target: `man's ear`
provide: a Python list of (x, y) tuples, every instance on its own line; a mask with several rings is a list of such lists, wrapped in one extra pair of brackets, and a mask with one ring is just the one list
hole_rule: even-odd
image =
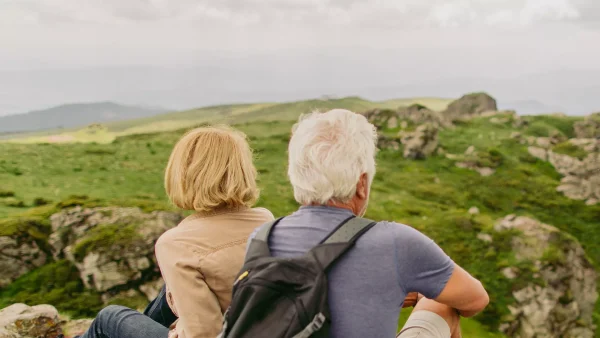
[(368, 181), (367, 174), (363, 173), (360, 177), (357, 185), (356, 194), (360, 199), (366, 199), (368, 195)]

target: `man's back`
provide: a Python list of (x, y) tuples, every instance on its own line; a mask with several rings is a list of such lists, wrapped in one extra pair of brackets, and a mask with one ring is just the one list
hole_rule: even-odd
[[(329, 289), (329, 301), (332, 317), (332, 328), (331, 337), (394, 337), (397, 330), (397, 319), (406, 293), (415, 291), (433, 299), (441, 292), (452, 273), (454, 264), (435, 243), (417, 231), (407, 226), (389, 222), (380, 222), (358, 239), (355, 247), (343, 256), (333, 267), (328, 275)], [(338, 208), (318, 206), (302, 207), (296, 212), (286, 217), (275, 226), (269, 239), (269, 246), (274, 257), (291, 257), (301, 255), (316, 245), (352, 214), (349, 210)]]

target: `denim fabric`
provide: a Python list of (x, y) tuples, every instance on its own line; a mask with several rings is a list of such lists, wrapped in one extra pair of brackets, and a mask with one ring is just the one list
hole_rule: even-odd
[(145, 315), (129, 308), (115, 305), (110, 305), (99, 312), (87, 332), (82, 335), (81, 338), (167, 338), (169, 333), (169, 329)]
[(147, 316), (166, 327), (170, 327), (171, 324), (174, 323), (177, 318), (169, 306), (166, 297), (166, 286), (163, 286), (157, 297), (147, 306), (143, 313), (143, 314)]

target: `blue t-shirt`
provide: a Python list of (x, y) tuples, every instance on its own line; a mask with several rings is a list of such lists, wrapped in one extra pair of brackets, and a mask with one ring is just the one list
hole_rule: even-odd
[[(328, 283), (329, 302), (332, 319), (331, 338), (396, 337), (398, 317), (407, 292), (419, 292), (429, 298), (436, 298), (444, 288), (453, 271), (454, 263), (433, 240), (409, 226), (392, 222), (381, 221), (359, 238), (355, 246), (337, 261), (328, 274)], [(322, 206), (303, 206), (297, 211), (281, 220), (273, 229), (269, 239), (269, 245), (272, 255), (276, 257), (290, 257), (302, 255), (320, 242), (343, 221), (353, 214), (345, 209)], [(255, 236), (257, 229), (250, 238)]]

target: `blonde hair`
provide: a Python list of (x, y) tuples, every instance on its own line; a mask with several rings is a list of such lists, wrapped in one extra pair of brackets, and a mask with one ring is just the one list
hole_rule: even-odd
[(186, 133), (175, 145), (168, 162), (165, 175), (165, 189), (172, 203), (178, 207), (187, 210), (195, 210), (199, 212), (206, 212), (222, 208), (231, 208), (243, 206), (252, 206), (258, 198), (259, 191), (256, 185), (256, 170), (252, 161), (252, 151), (247, 141), (245, 134), (225, 126), (214, 126), (197, 128)]

